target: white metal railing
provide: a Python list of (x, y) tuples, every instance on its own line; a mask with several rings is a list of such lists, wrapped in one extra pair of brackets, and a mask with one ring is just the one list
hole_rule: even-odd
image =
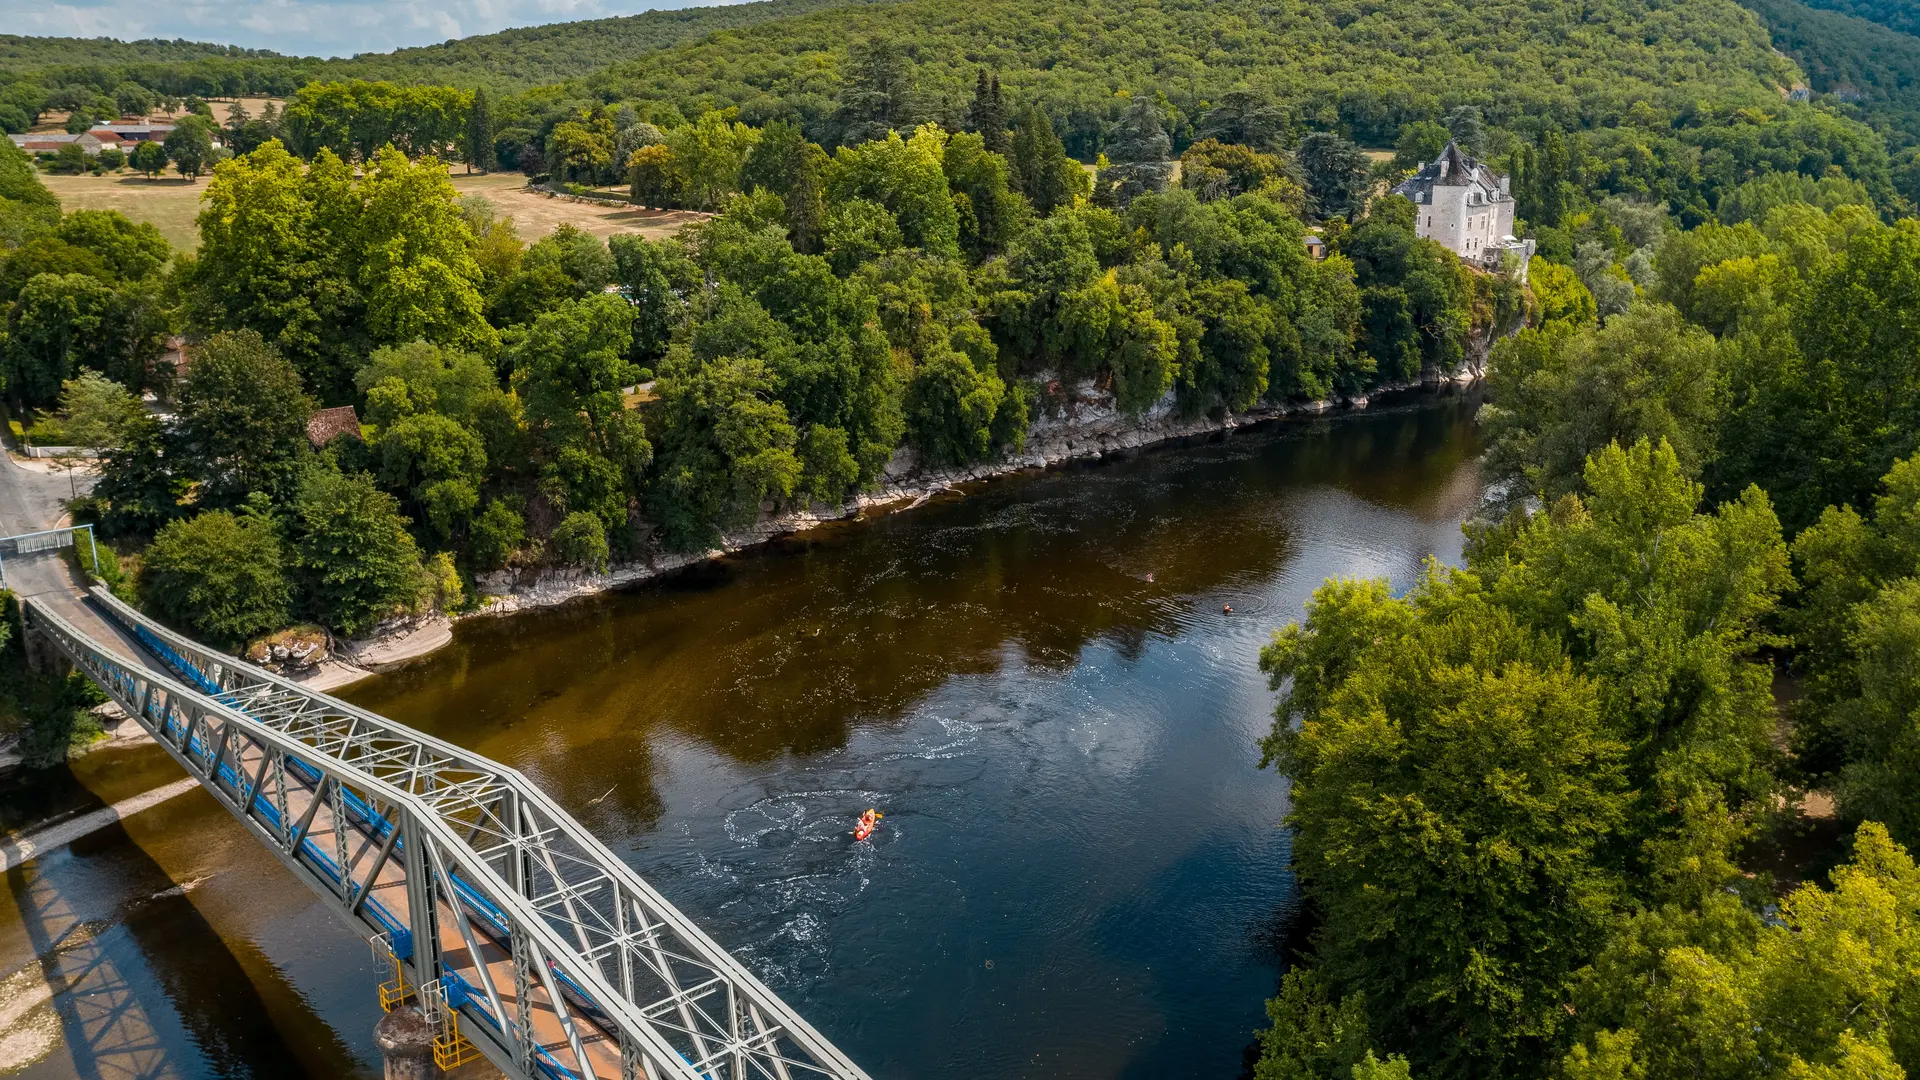
[(98, 549), (94, 537), (93, 526), (88, 524), (0, 537), (0, 589), (8, 588), (5, 571), (5, 559), (8, 554), (18, 557), (77, 546), (77, 535), (85, 532), (95, 574), (99, 569)]
[[(518, 1080), (808, 1080), (869, 1080), (868, 1075), (519, 772), (176, 635), (96, 587), (94, 604), (160, 658), (165, 669), (149, 671), (102, 647), (36, 601), (28, 600), (29, 628), (46, 634), (320, 895), (367, 934), (403, 943), (414, 987), (434, 985), (479, 1050)], [(368, 899), (376, 887), (393, 897), (395, 865), (404, 869), (406, 902), (389, 911)], [(309, 831), (323, 803), (336, 827), (319, 845)], [(494, 957), (476, 965), (460, 958)]]

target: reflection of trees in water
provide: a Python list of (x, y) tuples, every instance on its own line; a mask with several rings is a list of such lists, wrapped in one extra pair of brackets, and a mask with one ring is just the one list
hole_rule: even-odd
[(957, 502), (814, 534), (692, 571), (633, 595), (577, 604), (554, 612), (468, 627), (442, 658), (359, 688), (356, 700), (512, 762), (543, 765), (564, 803), (577, 809), (618, 780), (613, 799), (650, 821), (660, 813), (644, 731), (670, 727), (744, 761), (837, 749), (857, 720), (895, 717), (954, 675), (995, 673), (1015, 653), (1032, 667), (1065, 672), (1092, 641), (1107, 640), (1127, 659), (1140, 658), (1153, 634), (1176, 635), (1197, 615), (1196, 597), (1222, 590), (1264, 588), (1292, 554), (1282, 498), (1312, 486), (1330, 486), (1422, 517), (1477, 449), (1469, 421), (1472, 402), (1457, 397), (1446, 404), (1238, 435), (1225, 443), (1003, 482)]
[(1478, 392), (1449, 393), (1437, 403), (1396, 409), (1363, 417), (1346, 417), (1316, 422), (1309, 433), (1283, 439), (1287, 453), (1271, 455), (1276, 478), (1286, 486), (1317, 484), (1337, 488), (1378, 505), (1404, 510), (1423, 517), (1450, 516), (1457, 509), (1433, 502), (1465, 465), (1482, 453), (1478, 431), (1471, 421), (1481, 402)]
[[(344, 1044), (265, 959), (254, 966), (281, 981), (278, 995), (302, 1011), (295, 1023), (306, 1035), (299, 1055), (284, 1040), (240, 963), (190, 900), (145, 853), (116, 826), (85, 841), (74, 857), (111, 862), (87, 868), (93, 873), (46, 872), (38, 862), (8, 870), (6, 881), (21, 927), (51, 990), (63, 1042), (53, 1053), (67, 1056), (74, 1076), (87, 1080), (169, 1080), (196, 1075), (293, 1077), (310, 1075), (346, 1078), (365, 1074)], [(122, 903), (111, 919), (99, 917), (99, 872), (108, 875)]]

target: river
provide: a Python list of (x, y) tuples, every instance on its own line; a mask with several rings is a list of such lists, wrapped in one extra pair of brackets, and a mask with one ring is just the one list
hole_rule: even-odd
[[(1210, 443), (1004, 480), (903, 513), (830, 526), (635, 590), (538, 613), (462, 624), (453, 644), (424, 661), (350, 688), (347, 698), (524, 770), (880, 1080), (1234, 1078), (1276, 983), (1292, 899), (1283, 782), (1256, 766), (1273, 699), (1254, 663), (1260, 646), (1328, 575), (1388, 576), (1405, 585), (1428, 556), (1458, 560), (1461, 522), (1481, 495), (1471, 395), (1414, 395), (1360, 414), (1269, 425)], [(25, 1077), (371, 1075), (374, 976), (363, 944), (335, 921), (204, 795), (192, 793), (7, 876), (15, 909), (0, 908), (0, 973), (53, 980), (58, 1005), (41, 1008), (50, 1050)], [(7, 796), (0, 825), (17, 825), (136, 791), (173, 768), (151, 748), (99, 754)], [(886, 815), (872, 842), (850, 842), (852, 818), (871, 805)]]

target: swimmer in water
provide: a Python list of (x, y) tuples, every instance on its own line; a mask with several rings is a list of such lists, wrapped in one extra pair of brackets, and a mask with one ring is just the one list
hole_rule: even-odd
[(1223, 614), (1233, 614), (1233, 609), (1230, 604), (1223, 604)]

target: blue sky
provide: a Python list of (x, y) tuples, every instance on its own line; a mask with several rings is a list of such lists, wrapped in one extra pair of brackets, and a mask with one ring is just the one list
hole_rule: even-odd
[(189, 39), (269, 49), (293, 55), (341, 56), (438, 42), (507, 28), (632, 14), (651, 9), (703, 6), (730, 0), (394, 0), (214, 0), (0, 0), (0, 32), (56, 36)]

